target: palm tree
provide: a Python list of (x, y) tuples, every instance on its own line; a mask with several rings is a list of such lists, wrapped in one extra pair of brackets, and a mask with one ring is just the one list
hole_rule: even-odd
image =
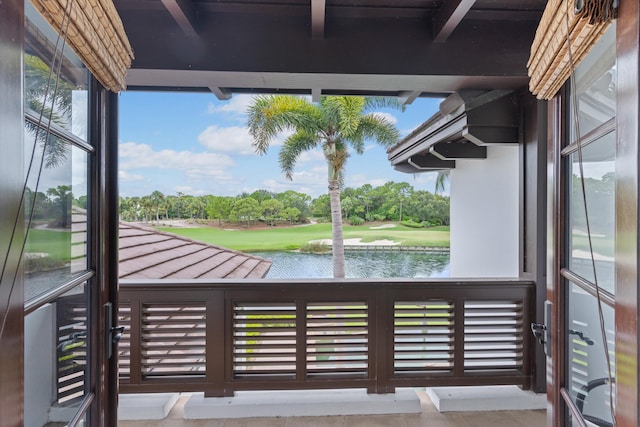
[(444, 191), (446, 182), (449, 180), (450, 176), (450, 169), (445, 169), (447, 170), (442, 170), (437, 172), (437, 175), (435, 183), (435, 188), (434, 193), (436, 194), (440, 194)]
[(71, 209), (73, 198), (72, 190), (71, 186), (65, 185), (60, 185), (55, 188), (49, 188), (46, 193), (51, 197), (55, 205), (59, 206), (60, 211), (55, 214), (60, 216), (60, 218), (55, 225), (65, 229), (71, 224)]
[[(51, 71), (49, 65), (36, 56), (25, 53), (25, 93), (26, 103), (25, 107), (40, 115), (45, 127), (49, 119), (54, 123), (63, 126), (71, 121), (72, 101), (72, 91), (77, 87), (67, 80), (63, 76), (54, 84), (55, 78), (51, 79)], [(28, 131), (36, 137), (38, 141), (44, 148), (44, 167), (49, 168), (55, 168), (66, 160), (70, 152), (70, 146), (47, 132), (27, 120), (26, 125)]]
[(272, 140), (284, 130), (293, 130), (293, 134), (286, 139), (279, 153), (280, 167), (288, 179), (292, 179), (295, 164), (298, 158), (303, 152), (320, 147), (327, 162), (329, 195), (331, 204), (334, 278), (341, 278), (345, 277), (344, 258), (344, 248), (340, 199), (340, 185), (343, 181), (345, 164), (349, 154), (348, 149), (349, 145), (357, 154), (363, 154), (365, 141), (371, 139), (384, 146), (392, 145), (399, 139), (399, 132), (391, 121), (382, 115), (373, 113), (376, 109), (389, 107), (403, 110), (403, 106), (394, 98), (330, 96), (322, 97), (319, 103), (314, 104), (301, 97), (271, 95), (255, 97), (248, 109), (247, 123), (256, 151), (262, 155), (266, 152)]

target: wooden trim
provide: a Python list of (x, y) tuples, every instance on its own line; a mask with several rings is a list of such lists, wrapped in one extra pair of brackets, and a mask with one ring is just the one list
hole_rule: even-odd
[(321, 40), (324, 38), (325, 28), (326, 4), (326, 0), (311, 0), (311, 29), (312, 27), (311, 35), (313, 40)]
[(638, 307), (640, 302), (638, 268), (640, 262), (638, 250), (639, 228), (640, 152), (637, 147), (640, 136), (640, 98), (639, 94), (640, 34), (640, 6), (637, 0), (621, 0), (616, 38), (617, 42), (617, 142), (616, 165), (616, 245), (615, 249), (616, 269), (616, 378), (620, 379), (616, 385), (616, 413), (618, 427), (638, 426), (640, 399), (638, 387), (639, 383), (640, 331), (638, 323)]
[(161, 0), (162, 3), (181, 29), (184, 33), (186, 35), (190, 37), (197, 37), (196, 12), (193, 4), (191, 0)]
[[(565, 268), (564, 267), (561, 271), (561, 276), (568, 280), (586, 292), (592, 295), (593, 297), (598, 298), (598, 292), (597, 292), (594, 284)], [(605, 290), (600, 289), (600, 297), (602, 298), (602, 302), (615, 309), (615, 296), (614, 296)]]
[(561, 177), (561, 143), (565, 131), (563, 118), (565, 113), (560, 95), (548, 102), (548, 122), (547, 183), (547, 222), (549, 229), (547, 244), (547, 300), (552, 302), (551, 317), (551, 324), (546, 326), (550, 329), (550, 356), (547, 356), (547, 375), (550, 380), (547, 384), (547, 397), (548, 405), (547, 418), (549, 426), (560, 427), (564, 424), (564, 408), (559, 390), (564, 382), (564, 326), (564, 293), (560, 273), (563, 248), (564, 227), (561, 220), (564, 211), (563, 206), (564, 194)]
[[(103, 131), (101, 135), (102, 155), (96, 159), (97, 171), (92, 175), (99, 175), (101, 182), (101, 192), (94, 197), (99, 198), (103, 201), (100, 211), (103, 216), (98, 228), (100, 234), (93, 237), (94, 242), (101, 242), (103, 251), (101, 255), (100, 262), (96, 267), (97, 274), (105, 279), (101, 284), (101, 299), (98, 304), (100, 309), (99, 313), (105, 312), (102, 308), (106, 302), (111, 302), (114, 310), (113, 317), (114, 327), (117, 322), (117, 309), (119, 300), (118, 283), (119, 244), (118, 239), (119, 215), (118, 160), (118, 138), (119, 96), (102, 88), (101, 93), (103, 98), (102, 109), (99, 113)], [(118, 374), (117, 343), (111, 343), (113, 356), (108, 360), (104, 359), (105, 351), (101, 353), (100, 368), (104, 374), (102, 388), (104, 392), (98, 405), (105, 414), (102, 425), (115, 425), (117, 421), (118, 395)], [(105, 327), (103, 318), (101, 325)], [(106, 329), (101, 329), (102, 334)]]
[[(2, 141), (2, 153), (0, 157), (0, 198), (2, 205), (0, 212), (0, 265), (4, 265), (6, 259), (6, 268), (0, 280), (0, 319), (5, 320), (4, 329), (0, 335), (0, 408), (0, 424), (10, 426), (18, 426), (23, 424), (23, 410), (24, 388), (23, 382), (24, 362), (23, 358), (24, 344), (24, 320), (23, 307), (24, 301), (23, 276), (20, 264), (20, 249), (23, 244), (24, 231), (20, 203), (24, 174), (24, 149), (23, 72), (22, 65), (24, 30), (24, 4), (22, 0), (8, 0), (0, 2), (0, 99), (0, 141)], [(7, 237), (11, 235), (16, 218), (20, 222), (11, 246)]]
[(571, 143), (562, 149), (561, 154), (564, 157), (569, 155), (578, 151), (579, 142), (582, 148), (583, 149), (590, 144), (594, 142), (607, 134), (616, 130), (616, 121), (615, 117), (600, 125), (587, 134), (580, 137), (580, 141), (572, 141)]
[(433, 19), (434, 35), (434, 42), (442, 43), (446, 41), (463, 19), (475, 3), (476, 0), (445, 0), (441, 8)]
[(562, 397), (564, 402), (571, 413), (574, 423), (578, 425), (578, 427), (588, 427), (579, 411), (572, 400), (567, 390), (564, 387), (560, 389), (560, 393)]

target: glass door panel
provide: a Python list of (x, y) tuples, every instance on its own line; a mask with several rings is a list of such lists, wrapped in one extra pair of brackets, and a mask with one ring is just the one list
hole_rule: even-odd
[(615, 389), (615, 248), (615, 220), (616, 214), (615, 189), (616, 132), (615, 125), (616, 87), (615, 24), (613, 24), (577, 68), (564, 100), (567, 112), (565, 119), (568, 131), (563, 142), (561, 169), (561, 180), (566, 196), (559, 218), (564, 233), (561, 239), (562, 255), (560, 261), (563, 291), (555, 302), (565, 308), (562, 313), (564, 328), (556, 343), (563, 347), (564, 361), (562, 361), (563, 383), (555, 387), (557, 392), (564, 391), (566, 425), (592, 425), (604, 427), (612, 425)]
[[(600, 286), (611, 294), (615, 294), (614, 283), (615, 217), (615, 132), (610, 132), (582, 148), (582, 169), (585, 177), (584, 183), (595, 266), (596, 275)], [(570, 225), (569, 248), (569, 270), (594, 284), (595, 279), (589, 244), (585, 207), (580, 176), (579, 153), (573, 152), (570, 156), (568, 174), (570, 178), (568, 220)]]

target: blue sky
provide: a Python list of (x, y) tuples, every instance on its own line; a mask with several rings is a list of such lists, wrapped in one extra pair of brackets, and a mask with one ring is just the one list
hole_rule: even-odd
[[(292, 182), (285, 178), (278, 165), (278, 146), (286, 136), (275, 142), (264, 157), (256, 154), (251, 146), (251, 139), (245, 127), (245, 111), (252, 95), (234, 95), (230, 101), (218, 101), (213, 94), (177, 93), (125, 92), (120, 95), (119, 158), (120, 195), (129, 197), (147, 195), (156, 189), (169, 196), (180, 192), (192, 195), (214, 194), (232, 196), (261, 189), (277, 192), (295, 190), (316, 197), (327, 192), (327, 175), (325, 163), (321, 151), (308, 151), (298, 160)], [(345, 183), (346, 187), (358, 187), (367, 183), (377, 186), (389, 181), (406, 181), (416, 189), (433, 191), (436, 173), (425, 173), (413, 175), (397, 172), (390, 166), (385, 149), (372, 142), (368, 142), (363, 155), (352, 154), (347, 161)], [(393, 117), (403, 137), (437, 111), (440, 99), (416, 99), (404, 112), (389, 110), (380, 112)]]

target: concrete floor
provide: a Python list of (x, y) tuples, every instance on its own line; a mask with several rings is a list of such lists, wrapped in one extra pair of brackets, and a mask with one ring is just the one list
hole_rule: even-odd
[(360, 415), (316, 417), (282, 417), (198, 420), (186, 420), (182, 419), (183, 407), (187, 397), (181, 397), (165, 420), (141, 421), (122, 421), (118, 422), (118, 427), (384, 427), (389, 426), (398, 427), (546, 427), (546, 411), (507, 411), (485, 412), (455, 412), (439, 413), (425, 392), (418, 392), (421, 402), (422, 414), (384, 415)]

